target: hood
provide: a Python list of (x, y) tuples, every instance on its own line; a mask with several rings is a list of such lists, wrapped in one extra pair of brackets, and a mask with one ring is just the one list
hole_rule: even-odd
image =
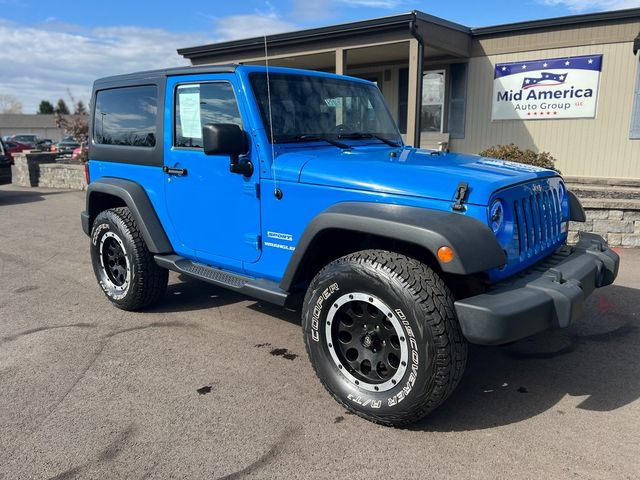
[(278, 155), (276, 167), (281, 178), (305, 183), (407, 196), (415, 196), (449, 201), (453, 199), (459, 182), (467, 182), (469, 187), (466, 203), (487, 206), (493, 193), (505, 187), (542, 178), (556, 176), (556, 172), (542, 168), (473, 155), (437, 152), (406, 147), (398, 149), (375, 147), (360, 147), (342, 151), (328, 147), (322, 147), (289, 152)]

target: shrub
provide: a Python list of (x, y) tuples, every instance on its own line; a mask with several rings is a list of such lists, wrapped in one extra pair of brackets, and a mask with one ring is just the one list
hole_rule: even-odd
[(561, 172), (555, 166), (556, 159), (547, 152), (543, 152), (537, 153), (530, 149), (523, 150), (513, 143), (508, 145), (500, 145), (494, 146), (480, 152), (481, 156), (505, 160), (554, 170), (559, 173)]

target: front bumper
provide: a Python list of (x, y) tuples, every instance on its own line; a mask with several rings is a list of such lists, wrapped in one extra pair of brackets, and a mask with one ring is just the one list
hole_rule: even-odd
[(566, 328), (581, 315), (584, 302), (594, 289), (613, 283), (618, 273), (619, 256), (609, 248), (605, 240), (598, 235), (581, 232), (578, 244), (574, 246), (563, 245), (551, 255), (524, 271), (504, 281), (494, 285), (485, 293), (455, 302), (456, 311), (464, 335), (470, 343), (489, 345), (503, 344), (523, 338), (551, 328)]

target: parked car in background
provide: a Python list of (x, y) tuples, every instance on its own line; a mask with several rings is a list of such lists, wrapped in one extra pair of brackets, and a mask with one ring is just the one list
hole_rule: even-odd
[(11, 137), (10, 140), (16, 142), (21, 143), (26, 145), (30, 148), (35, 149), (37, 146), (39, 139), (37, 135), (33, 134), (18, 134)]
[(14, 163), (13, 155), (23, 151), (31, 148), (27, 145), (9, 140), (4, 142), (5, 149), (12, 164)]
[(37, 144), (37, 148), (44, 151), (49, 151), (54, 142), (50, 139), (39, 139), (38, 143)]
[(1, 139), (0, 141), (0, 185), (5, 184), (11, 183), (12, 179), (11, 174), (11, 159), (8, 153), (4, 143)]
[(51, 151), (56, 153), (60, 156), (72, 156), (74, 150), (80, 146), (79, 142), (72, 136), (67, 136), (59, 142), (51, 147)]
[(72, 155), (70, 160), (80, 162), (84, 161), (88, 158), (88, 154), (87, 156), (88, 151), (87, 146), (85, 142), (84, 142), (80, 144), (80, 146), (73, 150)]

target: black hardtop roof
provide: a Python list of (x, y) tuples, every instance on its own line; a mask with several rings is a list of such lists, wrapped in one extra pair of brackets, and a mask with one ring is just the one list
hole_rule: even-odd
[(188, 66), (136, 72), (106, 77), (98, 79), (94, 82), (94, 88), (106, 88), (118, 86), (129, 85), (142, 84), (171, 76), (184, 75), (214, 73), (234, 73), (238, 65), (232, 64), (227, 65)]

